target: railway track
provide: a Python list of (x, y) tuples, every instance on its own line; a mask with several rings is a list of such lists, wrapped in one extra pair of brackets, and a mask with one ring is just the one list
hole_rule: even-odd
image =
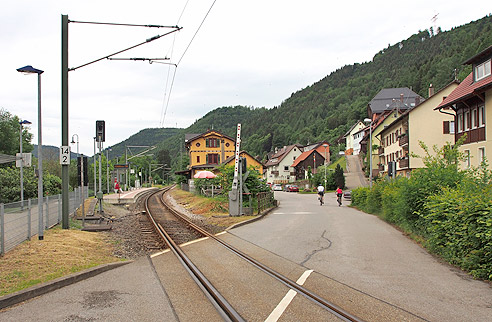
[(145, 210), (150, 222), (154, 225), (154, 229), (158, 233), (205, 294), (225, 321), (244, 321), (244, 319), (208, 280), (185, 254), (178, 245), (191, 240), (202, 237), (207, 237), (214, 240), (222, 246), (296, 292), (304, 296), (332, 314), (342, 321), (361, 321), (363, 320), (347, 312), (341, 308), (317, 295), (293, 281), (271, 269), (238, 249), (218, 238), (192, 222), (185, 216), (177, 212), (167, 205), (164, 200), (163, 196), (167, 189), (163, 189), (156, 192), (149, 193), (145, 200)]

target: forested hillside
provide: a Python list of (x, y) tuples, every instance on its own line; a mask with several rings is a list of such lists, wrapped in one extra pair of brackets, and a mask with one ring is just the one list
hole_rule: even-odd
[(177, 134), (161, 142), (159, 149), (168, 149), (176, 162), (183, 148), (184, 133), (199, 133), (208, 129), (214, 128), (234, 137), (236, 124), (242, 122), (242, 148), (247, 150), (252, 154), (262, 157), (275, 147), (296, 143), (305, 144), (325, 140), (333, 143), (353, 125), (355, 121), (365, 118), (367, 104), (381, 89), (395, 87), (408, 87), (425, 98), (430, 83), (438, 90), (449, 83), (456, 77), (462, 81), (471, 70), (470, 66), (461, 65), (464, 61), (486, 48), (492, 45), (492, 16), (487, 16), (479, 20), (444, 32), (420, 31), (409, 38), (382, 50), (375, 55), (372, 61), (345, 66), (333, 72), (321, 80), (294, 93), (279, 105), (271, 109), (238, 106), (234, 107), (222, 107), (210, 112), (186, 129), (178, 130)]

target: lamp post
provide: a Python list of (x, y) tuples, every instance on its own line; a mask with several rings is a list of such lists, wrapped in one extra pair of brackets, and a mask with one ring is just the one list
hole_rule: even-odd
[(327, 152), (328, 144), (324, 143), (323, 146), (325, 150), (324, 157), (325, 160), (324, 161), (325, 172), (324, 181), (325, 185), (324, 186), (326, 192), (327, 186), (327, 161), (326, 163), (327, 156)]
[(39, 221), (38, 226), (38, 236), (39, 240), (44, 240), (43, 207), (43, 187), (42, 156), (42, 128), (41, 105), (41, 75), (44, 71), (36, 69), (29, 65), (17, 69), (18, 73), (19, 72), (27, 74), (38, 74), (38, 149), (38, 212)]
[(370, 155), (369, 153), (370, 159), (370, 172), (369, 181), (369, 185), (372, 189), (372, 171), (372, 161), (373, 157), (372, 152), (372, 129), (373, 123), (372, 119), (367, 118), (363, 120), (365, 123), (369, 122), (370, 124), (370, 134), (369, 149)]
[(20, 156), (21, 160), (20, 165), (20, 179), (21, 199), (21, 209), (23, 209), (24, 203), (24, 196), (23, 177), (23, 166), (24, 162), (23, 153), (23, 148), (22, 137), (23, 139), (22, 130), (22, 125), (25, 124), (32, 124), (32, 123), (26, 120), (24, 120), (19, 122), (20, 128), (20, 135), (19, 133), (20, 139)]

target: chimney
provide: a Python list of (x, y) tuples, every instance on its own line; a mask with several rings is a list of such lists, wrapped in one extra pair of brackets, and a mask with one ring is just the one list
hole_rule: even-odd
[(404, 101), (404, 94), (402, 94), (404, 93), (400, 94), (400, 102), (403, 103)]
[(420, 96), (416, 96), (418, 97), (415, 97), (415, 106), (418, 106), (420, 103)]
[(431, 85), (430, 83), (429, 88), (428, 94), (429, 98), (433, 96), (434, 94), (434, 89), (432, 83)]

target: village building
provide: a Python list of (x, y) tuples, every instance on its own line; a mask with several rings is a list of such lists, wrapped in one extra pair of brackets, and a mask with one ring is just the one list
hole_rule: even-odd
[(189, 164), (187, 170), (178, 172), (177, 174), (185, 175), (189, 179), (193, 178), (196, 172), (204, 170), (212, 170), (223, 161), (232, 156), (234, 156), (235, 150), (235, 140), (232, 138), (216, 130), (209, 130), (200, 134), (185, 134), (185, 146), (187, 150), (189, 158)]
[(473, 166), (478, 167), (486, 159), (486, 155), (492, 151), (492, 132), (491, 127), (486, 124), (492, 124), (492, 75), (491, 71), (492, 47), (491, 46), (464, 62), (465, 65), (472, 65), (472, 71), (460, 84), (436, 109), (444, 113), (450, 108), (455, 112), (455, 140), (457, 141), (466, 134), (466, 139), (460, 149), (465, 155), (466, 159), (462, 165), (464, 169)]
[(448, 142), (454, 143), (454, 116), (449, 113), (439, 113), (434, 110), (454, 89), (458, 87), (459, 81), (453, 81), (435, 94), (432, 83), (429, 88), (429, 98), (422, 103), (404, 113), (390, 124), (382, 129), (377, 136), (381, 144), (378, 149), (379, 161), (377, 165), (380, 175), (388, 175), (390, 166), (394, 166), (393, 170), (395, 175), (408, 176), (413, 169), (425, 167), (421, 157), (425, 156), (424, 151), (420, 146), (420, 142), (424, 142), (429, 147), (431, 151), (433, 146), (441, 147)]
[(265, 164), (266, 171), (265, 172), (265, 178), (268, 184), (283, 184), (293, 182), (296, 180), (296, 176), (295, 169), (291, 164), (303, 153), (303, 146), (298, 144), (286, 146), (280, 149), (277, 149)]

